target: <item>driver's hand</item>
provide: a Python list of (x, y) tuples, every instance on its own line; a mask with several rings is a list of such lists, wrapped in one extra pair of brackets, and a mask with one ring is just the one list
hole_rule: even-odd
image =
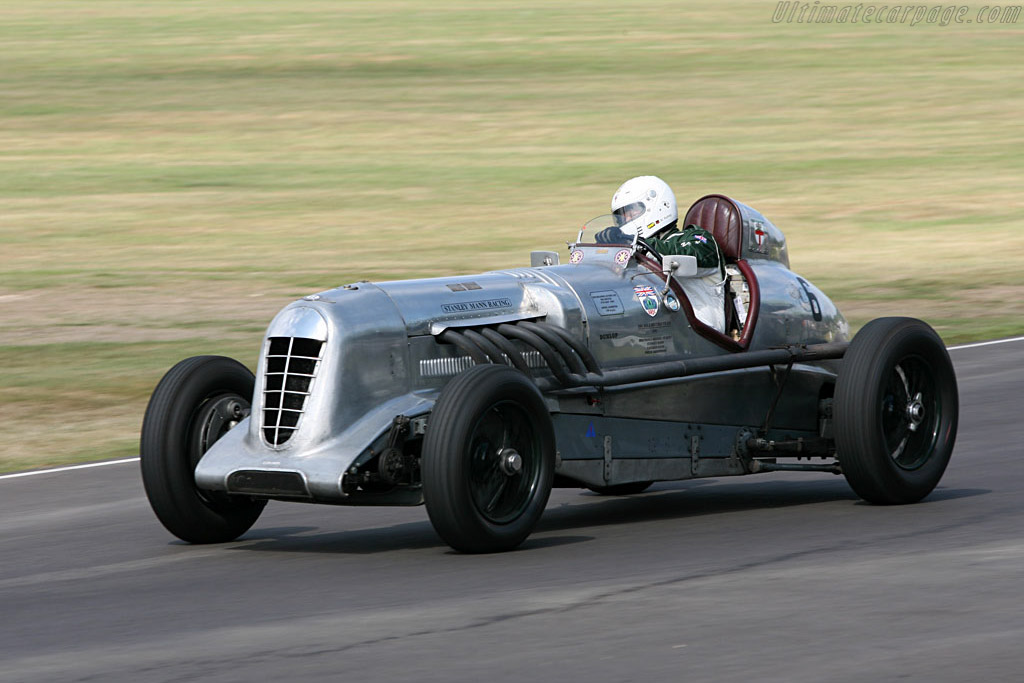
[(660, 256), (654, 248), (643, 238), (637, 237), (637, 245), (643, 248), (647, 252), (651, 255), (657, 258), (660, 258)]
[(594, 238), (596, 243), (600, 244), (617, 243), (622, 242), (624, 236), (620, 229), (616, 227), (608, 227), (596, 233)]

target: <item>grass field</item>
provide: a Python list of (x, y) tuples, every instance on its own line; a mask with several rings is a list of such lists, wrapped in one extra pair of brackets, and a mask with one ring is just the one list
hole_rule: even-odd
[(583, 220), (606, 211), (611, 192), (630, 175), (656, 173), (671, 183), (682, 206), (708, 192), (724, 192), (760, 209), (787, 233), (794, 268), (830, 293), (855, 326), (877, 315), (901, 313), (927, 318), (950, 343), (1024, 333), (1024, 132), (1023, 21), (1012, 25), (773, 24), (774, 2), (523, 2), (272, 2), (109, 1), (16, 3), (0, 0), (0, 424), (0, 470), (134, 454), (147, 396), (167, 367), (186, 355), (224, 352), (254, 366), (260, 334), (275, 311), (296, 296), (353, 280), (427, 276), (523, 264), (531, 248), (559, 248)]

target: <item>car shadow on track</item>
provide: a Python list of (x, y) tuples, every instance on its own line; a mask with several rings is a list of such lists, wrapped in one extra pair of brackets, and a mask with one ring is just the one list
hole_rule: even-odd
[[(447, 549), (428, 521), (423, 521), (366, 529), (310, 534), (309, 531), (317, 531), (319, 527), (305, 527), (293, 528), (285, 527), (261, 529), (255, 528), (241, 538), (234, 550), (308, 553), (369, 554), (407, 550), (418, 550), (434, 548)], [(547, 536), (543, 538), (529, 538), (520, 549), (560, 546), (592, 540), (591, 536)]]
[[(889, 506), (875, 506), (860, 499), (842, 479), (815, 481), (787, 480), (751, 483), (719, 483), (723, 480), (705, 479), (694, 481), (657, 483), (642, 494), (621, 497), (605, 496), (585, 491), (580, 496), (595, 503), (583, 505), (572, 503), (548, 508), (537, 527), (537, 531), (601, 525), (688, 518), (747, 511), (764, 513), (769, 510), (844, 501), (860, 506), (884, 508)], [(947, 489), (940, 486), (927, 497), (912, 507), (992, 493), (986, 489)]]
[(447, 547), (434, 531), (429, 521), (419, 521), (382, 527), (298, 535), (275, 537), (272, 529), (262, 530), (255, 528), (242, 537), (239, 541), (255, 541), (236, 546), (236, 550), (311, 553), (368, 554), (397, 551)]
[[(924, 499), (911, 505), (916, 507), (944, 501), (990, 494), (994, 491), (991, 489), (949, 489), (939, 486)], [(855, 504), (870, 507), (888, 507), (886, 506), (878, 506), (863, 500), (857, 500)]]
[(656, 484), (645, 493), (628, 496), (605, 496), (585, 491), (580, 491), (579, 500), (548, 508), (537, 527), (537, 531), (689, 518), (747, 511), (752, 512), (841, 501), (857, 501), (857, 497), (843, 481), (823, 481), (811, 483), (798, 481), (779, 481), (750, 484), (721, 484), (720, 480), (707, 479), (680, 483), (670, 482)]
[[(718, 480), (659, 483), (643, 494), (619, 497), (597, 495), (585, 490), (559, 489), (535, 529), (539, 533), (579, 530), (604, 526), (677, 519), (681, 520), (739, 512), (763, 513), (786, 508), (834, 503), (864, 505), (843, 481), (776, 481), (752, 483), (722, 483)], [(241, 539), (235, 550), (273, 552), (368, 554), (408, 550), (447, 549), (428, 521), (424, 520), (377, 527), (333, 532), (315, 533), (321, 527), (302, 527), (254, 528)], [(594, 540), (595, 536), (570, 533), (566, 535), (531, 536), (517, 551), (574, 544)], [(945, 489), (940, 487), (917, 506), (985, 494), (987, 489)]]

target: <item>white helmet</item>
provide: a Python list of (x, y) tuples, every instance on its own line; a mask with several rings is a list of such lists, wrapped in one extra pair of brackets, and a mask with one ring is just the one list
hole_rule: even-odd
[(622, 184), (614, 194), (611, 203), (612, 212), (620, 229), (627, 234), (638, 234), (642, 238), (647, 238), (668, 227), (678, 220), (678, 211), (673, 191), (664, 181), (655, 176), (639, 176), (631, 179)]

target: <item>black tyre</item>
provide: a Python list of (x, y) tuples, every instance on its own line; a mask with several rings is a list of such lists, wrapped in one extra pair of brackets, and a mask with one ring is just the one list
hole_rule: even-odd
[(654, 481), (641, 481), (605, 486), (589, 486), (585, 487), (596, 494), (610, 496), (622, 496), (633, 495), (641, 493), (650, 487)]
[(527, 538), (544, 510), (552, 488), (555, 454), (555, 438), (550, 416), (539, 390), (524, 374), (509, 366), (477, 365), (458, 375), (442, 391), (430, 417), (422, 449), (423, 480), (425, 504), (433, 526), (445, 542), (458, 551), (472, 553), (495, 552), (515, 548)]
[(144, 417), (140, 444), (141, 468), (144, 487), (151, 506), (161, 523), (178, 538), (191, 543), (214, 543), (231, 541), (246, 531), (255, 523), (267, 502), (235, 498), (198, 489), (194, 480), (194, 471), (203, 453), (249, 411), (254, 385), (254, 375), (242, 364), (232, 359), (218, 356), (198, 356), (181, 361), (164, 376), (154, 391)]
[(837, 455), (845, 477), (855, 492), (866, 501), (878, 504), (902, 504), (916, 502), (928, 495), (938, 483), (946, 468), (954, 447), (958, 417), (958, 394), (955, 374), (944, 344), (932, 328), (922, 321), (910, 318), (881, 318), (869, 322), (855, 337), (846, 353), (837, 380), (834, 401), (834, 424)]

